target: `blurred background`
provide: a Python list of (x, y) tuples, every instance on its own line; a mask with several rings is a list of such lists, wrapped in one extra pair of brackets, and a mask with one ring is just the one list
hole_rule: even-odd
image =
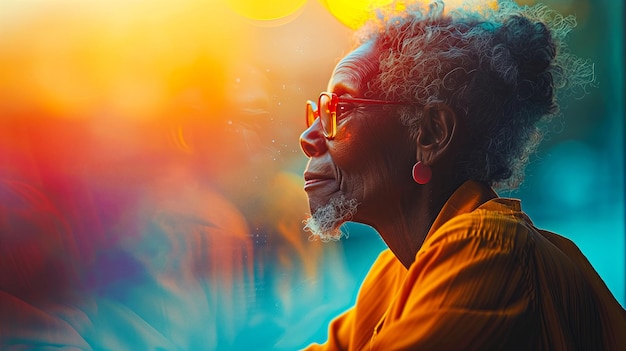
[[(367, 5), (390, 1), (306, 0), (179, 0), (1, 0), (0, 11), (0, 343), (36, 346), (71, 346), (84, 350), (165, 349), (240, 350), (294, 350), (314, 341), (324, 342), (329, 319), (353, 305), (359, 284), (384, 244), (370, 228), (351, 223), (344, 226), (350, 237), (338, 243), (310, 242), (301, 228), (308, 209), (301, 176), (306, 162), (297, 140), (304, 127), (304, 102), (323, 91), (335, 63), (352, 48), (352, 30), (367, 17)], [(570, 37), (570, 51), (594, 62), (597, 84), (584, 98), (566, 97), (562, 105), (563, 116), (550, 126), (553, 132), (527, 168), (526, 181), (519, 190), (501, 195), (518, 197), (537, 226), (560, 233), (577, 243), (623, 306), (626, 302), (624, 202), (624, 52), (623, 3), (607, 0), (547, 0), (542, 3), (579, 20)]]

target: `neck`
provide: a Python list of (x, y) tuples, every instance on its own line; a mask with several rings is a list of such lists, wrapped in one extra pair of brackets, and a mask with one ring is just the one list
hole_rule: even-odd
[(458, 187), (461, 184), (433, 180), (428, 185), (421, 185), (415, 184), (410, 191), (403, 194), (401, 199), (397, 202), (398, 206), (390, 209), (382, 216), (378, 216), (378, 220), (371, 224), (379, 233), (389, 248), (407, 269), (414, 261), (417, 253), (421, 247), (432, 225), (446, 201)]

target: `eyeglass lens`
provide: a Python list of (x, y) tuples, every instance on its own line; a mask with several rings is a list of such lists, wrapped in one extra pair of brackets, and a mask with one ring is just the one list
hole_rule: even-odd
[(317, 109), (318, 111), (317, 105), (314, 101), (308, 100), (306, 106), (307, 127), (310, 127), (314, 122), (317, 117)]
[(319, 98), (319, 108), (320, 122), (325, 135), (328, 136), (334, 136), (334, 131), (335, 126), (334, 124), (335, 112), (333, 107), (332, 98), (329, 94), (322, 94)]
[(318, 104), (311, 100), (307, 101), (306, 107), (307, 127), (310, 127), (319, 116), (320, 122), (324, 135), (329, 138), (335, 137), (336, 129), (336, 109), (337, 101), (333, 100), (333, 95), (326, 93), (322, 93), (319, 97)]

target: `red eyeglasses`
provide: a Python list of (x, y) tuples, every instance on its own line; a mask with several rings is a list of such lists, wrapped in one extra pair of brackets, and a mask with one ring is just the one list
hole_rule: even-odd
[(401, 105), (407, 103), (401, 102), (380, 100), (360, 98), (355, 98), (339, 97), (336, 93), (322, 92), (319, 96), (317, 105), (314, 101), (308, 100), (306, 104), (306, 118), (307, 128), (311, 126), (319, 116), (324, 136), (330, 140), (334, 139), (337, 129), (337, 116), (340, 116), (348, 110), (350, 104), (365, 104), (388, 105)]

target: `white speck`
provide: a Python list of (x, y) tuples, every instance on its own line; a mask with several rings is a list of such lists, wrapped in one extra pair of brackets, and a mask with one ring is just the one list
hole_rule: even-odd
[(236, 83), (240, 83), (241, 79), (240, 81), (240, 78), (237, 78), (235, 79)]

